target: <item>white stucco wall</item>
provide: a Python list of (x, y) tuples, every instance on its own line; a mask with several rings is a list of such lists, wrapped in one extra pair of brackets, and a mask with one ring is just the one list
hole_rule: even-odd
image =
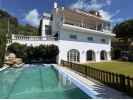
[[(64, 40), (73, 41), (81, 42), (92, 43), (96, 43), (101, 44), (110, 45), (110, 38), (111, 37), (107, 36), (98, 35), (90, 33), (85, 33), (81, 32), (83, 33), (74, 31), (70, 30), (72, 31), (68, 30), (61, 30), (60, 33), (60, 40)], [(70, 35), (76, 35), (77, 37), (76, 41), (74, 38), (73, 40), (72, 38), (71, 40)], [(93, 37), (94, 40), (93, 41), (89, 41), (88, 38), (89, 37)], [(101, 40), (101, 39), (105, 39), (106, 41), (106, 43), (102, 43)]]
[(50, 19), (43, 18), (42, 25), (42, 33), (41, 33), (44, 38), (46, 35), (45, 30), (45, 26), (48, 25), (48, 26), (52, 24), (51, 23)]
[[(55, 10), (53, 11), (53, 21), (51, 22), (52, 24), (51, 25), (52, 26), (52, 34), (55, 35), (57, 32), (59, 32), (63, 23), (63, 15), (60, 13), (59, 12), (62, 12), (60, 9), (59, 11), (57, 10), (57, 11)], [(57, 11), (58, 11), (58, 12)]]
[(100, 62), (101, 61), (100, 58), (100, 52), (103, 50), (107, 52), (107, 59), (108, 61), (111, 60), (111, 57), (109, 53), (110, 53), (111, 49), (109, 45), (100, 44), (94, 43), (90, 43), (80, 42), (70, 41), (60, 40), (59, 45), (60, 52), (59, 57), (59, 62), (61, 59), (66, 60), (67, 60), (67, 54), (69, 50), (73, 49), (77, 49), (80, 53), (80, 63), (86, 63), (86, 54), (88, 50), (93, 50), (95, 52), (96, 62)]

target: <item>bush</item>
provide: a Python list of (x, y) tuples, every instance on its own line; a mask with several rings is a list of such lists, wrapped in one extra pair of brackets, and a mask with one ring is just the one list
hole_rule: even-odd
[(42, 63), (56, 63), (56, 57), (59, 53), (59, 50), (57, 46), (53, 45), (45, 45), (35, 46), (37, 47), (23, 45), (16, 43), (14, 43), (10, 45), (7, 50), (8, 50), (9, 53), (15, 53), (17, 57), (22, 58), (25, 63), (31, 63), (35, 62)]
[(133, 51), (129, 51), (129, 61), (133, 61)]
[(113, 48), (112, 51), (112, 59), (120, 59), (121, 55), (121, 51), (123, 51), (119, 48)]
[(49, 58), (57, 56), (59, 53), (58, 47), (54, 45), (51, 45), (47, 46), (47, 57)]

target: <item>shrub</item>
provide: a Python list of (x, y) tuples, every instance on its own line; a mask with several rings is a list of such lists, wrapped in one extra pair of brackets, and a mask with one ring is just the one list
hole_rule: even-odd
[(121, 56), (121, 51), (123, 51), (119, 48), (113, 48), (111, 54), (112, 52), (112, 59), (119, 59)]
[(129, 61), (133, 61), (133, 51), (129, 51)]
[(28, 46), (16, 43), (11, 44), (9, 47), (8, 45), (8, 49), (7, 49), (9, 53), (15, 53), (17, 57), (22, 58), (25, 63), (32, 63), (33, 61), (36, 62), (47, 63), (45, 62), (51, 63), (55, 63), (56, 61), (56, 57), (59, 53), (59, 50), (57, 46), (53, 45), (42, 45), (34, 47), (32, 46)]
[(47, 57), (49, 58), (50, 57), (54, 57), (58, 55), (59, 54), (59, 50), (57, 46), (53, 45), (49, 45), (48, 47), (47, 45)]

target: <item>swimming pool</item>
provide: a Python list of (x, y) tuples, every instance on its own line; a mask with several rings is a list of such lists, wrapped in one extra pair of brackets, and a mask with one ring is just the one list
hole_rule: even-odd
[[(68, 79), (67, 79), (62, 75), (51, 65), (26, 65), (22, 68), (16, 69), (7, 69), (3, 71), (0, 72), (0, 96), (1, 100), (2, 98), (21, 99), (85, 99), (90, 98), (90, 97), (77, 87)], [(26, 67), (27, 66), (29, 67)]]

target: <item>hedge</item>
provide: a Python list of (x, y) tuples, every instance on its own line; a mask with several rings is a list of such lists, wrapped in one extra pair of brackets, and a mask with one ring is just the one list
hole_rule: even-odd
[(18, 58), (22, 58), (25, 63), (31, 63), (35, 62), (40, 63), (48, 63), (46, 62), (51, 63), (56, 63), (56, 58), (59, 53), (59, 50), (57, 46), (55, 45), (42, 45), (34, 47), (32, 46), (28, 46), (17, 43), (15, 43), (11, 44), (9, 47), (8, 45), (7, 51), (10, 53), (15, 53)]

